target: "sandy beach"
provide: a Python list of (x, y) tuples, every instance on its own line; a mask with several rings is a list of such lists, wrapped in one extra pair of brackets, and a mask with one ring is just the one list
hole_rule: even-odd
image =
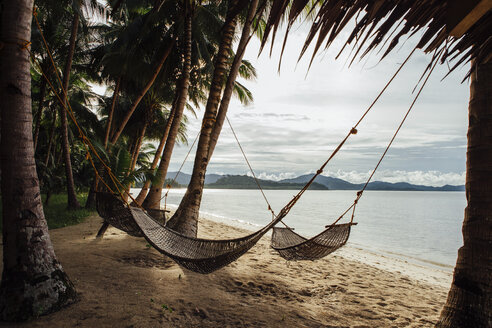
[[(57, 256), (74, 283), (80, 296), (79, 302), (59, 312), (42, 317), (35, 321), (21, 324), (2, 324), (9, 327), (358, 327), (431, 327), (438, 317), (451, 281), (451, 272), (421, 266), (347, 246), (327, 258), (313, 262), (287, 262), (269, 248), (269, 235), (265, 236), (253, 249), (233, 264), (209, 275), (202, 275), (186, 271), (151, 248), (144, 239), (131, 237), (111, 227), (102, 240), (96, 240), (95, 235), (102, 220), (94, 215), (78, 225), (50, 231)], [(202, 237), (219, 238), (235, 237), (247, 233), (244, 229), (202, 219), (199, 230)]]

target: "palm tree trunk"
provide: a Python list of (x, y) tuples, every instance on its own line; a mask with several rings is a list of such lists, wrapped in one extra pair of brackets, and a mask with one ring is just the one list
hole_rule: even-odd
[[(201, 132), (197, 148), (191, 179), (186, 192), (177, 210), (168, 223), (170, 227), (184, 234), (196, 237), (197, 233), (197, 226), (199, 211), (205, 178), (206, 170), (209, 160), (209, 149), (211, 140), (212, 132), (217, 116), (218, 107), (221, 95), (223, 79), (228, 67), (228, 59), (235, 32), (236, 22), (236, 17), (228, 17), (222, 31), (222, 38), (217, 56), (212, 82), (202, 124)], [(234, 3), (230, 3), (229, 14), (232, 10)]]
[(142, 146), (146, 131), (148, 123), (146, 122), (142, 128), (133, 151), (132, 160), (129, 172), (128, 171), (129, 174), (134, 171), (137, 162), (141, 147)]
[(53, 109), (53, 121), (50, 129), (50, 133), (49, 137), (48, 146), (44, 163), (46, 168), (48, 165), (49, 159), (50, 157), (51, 149), (53, 146), (55, 134), (56, 126), (57, 113), (56, 109)]
[(185, 39), (183, 45), (183, 65), (182, 74), (179, 83), (179, 87), (177, 93), (178, 96), (175, 104), (174, 115), (167, 140), (166, 141), (164, 151), (156, 174), (156, 178), (153, 183), (149, 193), (142, 204), (145, 208), (154, 209), (160, 209), (160, 202), (162, 194), (162, 191), (170, 162), (171, 157), (181, 123), (185, 106), (187, 101), (191, 67), (192, 35), (192, 11), (185, 9), (186, 20), (184, 30)]
[[(77, 199), (73, 177), (70, 155), (70, 150), (68, 134), (67, 115), (64, 107), (60, 105), (60, 115), (62, 134), (62, 145), (65, 168), (67, 188), (68, 204), (68, 208), (80, 208), (80, 205)], [(75, 48), (76, 38), (78, 30), (79, 20), (79, 14), (75, 13), (72, 23), (72, 27), (69, 46), (69, 51), (63, 75), (63, 90), (62, 99), (64, 103), (67, 103), (67, 97), (71, 67)]]
[(109, 114), (108, 113), (108, 118), (105, 135), (104, 144), (105, 149), (107, 149), (107, 147), (108, 143), (113, 120), (114, 112), (116, 105), (120, 88), (122, 78), (120, 77), (119, 76), (116, 82), (115, 89), (113, 93), (112, 102)]
[(211, 137), (208, 156), (210, 161), (224, 123), (229, 106), (235, 83), (242, 61), (245, 50), (251, 38), (251, 26), (252, 26), (258, 4), (258, 0), (253, 0), (250, 4), (247, 18), (244, 24), (241, 37), (228, 77), (222, 97), (216, 120)]
[[(140, 134), (136, 139), (133, 147), (131, 153), (132, 151), (131, 161), (129, 169), (127, 173), (128, 177), (135, 169), (138, 158), (145, 134), (147, 127), (147, 123), (145, 123), (140, 132)], [(128, 201), (131, 187), (131, 183), (126, 189), (127, 192), (123, 194), (123, 197), (126, 202)]]
[[(155, 154), (153, 161), (151, 165), (151, 171), (156, 169), (162, 154), (170, 129), (173, 120), (176, 106), (172, 106), (171, 112), (167, 121), (166, 126), (158, 147)], [(141, 190), (138, 195), (135, 199), (135, 203), (140, 204), (144, 201), (147, 195), (149, 188), (151, 184), (151, 180), (146, 180)]]
[[(91, 187), (90, 187), (86, 201), (85, 208), (87, 209), (91, 209), (95, 208), (96, 204), (96, 193), (98, 189), (99, 183), (99, 179), (97, 175), (95, 175), (92, 181)], [(98, 166), (102, 169), (97, 170), (99, 171), (97, 172), (102, 172), (103, 168), (102, 166)]]
[(128, 141), (128, 148), (127, 150), (130, 155), (131, 159), (130, 163), (132, 162), (135, 155), (135, 150), (139, 140), (139, 136), (131, 136)]
[(116, 130), (111, 139), (111, 143), (114, 144), (119, 138), (129, 120), (140, 102), (151, 87), (159, 74), (163, 66), (175, 43), (175, 39), (173, 39), (168, 45), (159, 61), (153, 74), (150, 79), (144, 87), (140, 92), (129, 110), (126, 114), (117, 130)]
[[(108, 118), (105, 135), (104, 143), (104, 147), (107, 151), (108, 147), (109, 138), (112, 127), (112, 123), (120, 88), (122, 79), (123, 78), (119, 77), (116, 82), (115, 89), (113, 93), (112, 102), (109, 114), (108, 113)], [(86, 201), (85, 208), (92, 209), (96, 207), (96, 193), (98, 189), (99, 182), (99, 178), (96, 174), (92, 181), (88, 194)], [(98, 172), (104, 172), (104, 167), (102, 164), (98, 166)]]
[(467, 203), (462, 230), (464, 244), (459, 250), (452, 283), (447, 300), (436, 327), (444, 327), (479, 328), (492, 327), (492, 191), (492, 185), (490, 181), (492, 174), (492, 62), (478, 66), (471, 76), (469, 111), (468, 141), (466, 175), (466, 189)]
[(41, 80), (40, 91), (40, 96), (37, 113), (35, 125), (34, 135), (33, 139), (34, 145), (34, 151), (36, 152), (37, 145), (40, 127), (45, 96), (46, 92), (46, 81), (43, 77)]
[[(32, 129), (30, 61), (27, 51), (15, 43), (5, 43), (0, 53), (0, 99), (2, 99), (2, 108), (0, 152), (2, 177), (1, 182), (3, 232), (3, 271), (0, 286), (0, 319), (6, 321), (22, 321), (55, 311), (77, 300), (77, 296), (74, 288), (57, 259), (50, 239), (41, 201), (39, 183), (35, 165)], [(5, 40), (30, 40), (30, 35), (33, 0), (19, 0), (17, 1), (4, 1), (0, 19), (2, 35)]]

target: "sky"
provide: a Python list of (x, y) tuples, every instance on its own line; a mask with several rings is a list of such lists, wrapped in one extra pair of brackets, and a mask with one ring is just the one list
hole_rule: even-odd
[[(320, 51), (308, 69), (312, 51), (307, 51), (305, 56), (297, 61), (310, 24), (298, 24), (291, 31), (283, 56), (280, 73), (278, 69), (283, 32), (278, 33), (271, 56), (269, 43), (259, 56), (259, 39), (252, 38), (244, 56), (257, 69), (257, 78), (253, 81), (238, 80), (253, 93), (254, 102), (246, 106), (233, 99), (229, 108), (228, 117), (257, 176), (264, 179), (279, 180), (315, 172), (322, 164), (359, 119), (414, 47), (418, 39), (418, 35), (400, 45), (382, 61), (376, 52), (361, 60), (357, 59), (349, 66), (349, 51), (343, 52), (339, 59), (334, 60), (349, 33), (344, 31), (328, 51)], [(374, 177), (372, 181), (403, 182), (435, 186), (464, 184), (469, 80), (462, 82), (469, 66), (462, 66), (443, 80), (449, 67), (445, 64), (436, 67), (405, 123)], [(432, 56), (417, 50), (381, 98), (358, 127), (358, 133), (352, 136), (325, 169), (323, 174), (356, 183), (365, 182), (375, 166), (415, 96), (414, 89)], [(229, 127), (226, 122), (206, 173), (229, 174), (251, 174)], [(203, 106), (197, 112), (197, 119), (189, 113), (188, 144), (176, 145), (169, 168), (170, 172), (178, 170), (199, 130), (204, 110)], [(182, 172), (192, 173), (195, 146), (183, 167)]]
[[(298, 62), (298, 57), (307, 32), (307, 25), (299, 25), (292, 30), (283, 56), (280, 74), (278, 68), (282, 37), (278, 35), (271, 58), (267, 48), (259, 55), (259, 40), (252, 39), (243, 59), (253, 62), (258, 74), (256, 81), (239, 81), (253, 92), (254, 102), (245, 107), (236, 100), (232, 101), (227, 114), (257, 176), (267, 179), (277, 180), (315, 172), (357, 121), (414, 47), (417, 38), (409, 40), (382, 61), (376, 52), (361, 61), (356, 60), (349, 68), (347, 61), (350, 52), (344, 52), (337, 61), (335, 57), (345, 39), (344, 35), (327, 51), (321, 52), (316, 56), (308, 72), (311, 51)], [(373, 180), (440, 186), (446, 184), (464, 184), (469, 81), (461, 82), (469, 67), (461, 67), (443, 80), (448, 71), (448, 65), (438, 65), (377, 172)], [(358, 133), (351, 136), (343, 148), (326, 168), (323, 174), (344, 179), (356, 183), (364, 182), (372, 171), (413, 99), (413, 90), (431, 57), (418, 49), (376, 105), (358, 127)], [(248, 174), (248, 168), (229, 128), (226, 123), (206, 173), (231, 174)], [(169, 171), (177, 171), (200, 128), (203, 108), (196, 119), (190, 117), (189, 145), (179, 145), (175, 149)], [(193, 151), (183, 167), (183, 172), (192, 173)]]

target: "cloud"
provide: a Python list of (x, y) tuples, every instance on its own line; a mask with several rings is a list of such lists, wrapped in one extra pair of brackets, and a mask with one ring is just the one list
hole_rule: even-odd
[[(280, 45), (276, 44), (273, 57), (269, 57), (267, 50), (257, 59), (259, 43), (253, 39), (245, 54), (257, 69), (259, 75), (257, 81), (242, 81), (255, 95), (255, 104), (245, 107), (236, 100), (232, 100), (228, 115), (240, 141), (254, 169), (263, 178), (276, 180), (299, 175), (315, 170), (322, 164), (361, 116), (405, 58), (414, 45), (409, 42), (379, 63), (379, 55), (373, 55), (368, 62), (356, 63), (349, 68), (343, 61), (348, 57), (348, 53), (338, 61), (332, 60), (336, 52), (330, 51), (316, 57), (308, 74), (309, 52), (298, 65), (299, 45), (303, 43), (306, 36), (306, 28), (301, 28), (291, 35), (285, 52), (280, 76), (277, 70)], [(448, 69), (444, 66), (438, 66), (412, 111), (379, 169), (376, 178), (385, 181), (403, 181), (433, 185), (446, 184), (462, 184), (465, 166), (468, 86), (460, 83), (466, 68), (441, 81)], [(429, 56), (417, 52), (358, 127), (359, 133), (351, 137), (327, 168), (341, 177), (356, 182), (363, 181), (374, 167), (415, 95), (412, 90), (429, 61)], [(244, 174), (249, 171), (226, 122), (208, 169), (209, 173), (220, 172), (232, 174)], [(184, 158), (189, 146), (176, 147), (170, 168), (178, 167)], [(189, 121), (189, 137), (193, 139), (202, 124), (200, 119)], [(193, 165), (193, 152), (185, 166), (185, 172), (190, 172)]]
[[(254, 174), (258, 177), (256, 178), (267, 180), (279, 181), (281, 180), (294, 178), (298, 176), (298, 174), (292, 172), (278, 173), (279, 174), (262, 172), (259, 174)], [(252, 175), (249, 171), (247, 174), (248, 176), (252, 176)]]
[[(454, 172), (426, 171), (414, 171), (392, 170), (384, 170), (382, 171), (378, 171), (373, 178), (372, 181), (381, 181), (393, 183), (400, 182), (407, 182), (412, 184), (434, 186), (442, 186), (447, 184), (454, 185), (463, 185), (465, 182), (465, 172), (458, 173)], [(366, 182), (372, 171), (361, 172), (355, 171), (346, 171), (338, 170), (336, 171), (327, 171), (324, 175), (335, 177), (354, 183), (361, 183)]]

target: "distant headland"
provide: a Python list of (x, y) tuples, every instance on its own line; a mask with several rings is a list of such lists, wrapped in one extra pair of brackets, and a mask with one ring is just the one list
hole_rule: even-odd
[[(214, 189), (258, 189), (257, 185), (252, 177), (245, 175), (231, 175), (209, 174), (205, 176), (205, 188)], [(438, 187), (433, 186), (417, 185), (404, 182), (391, 183), (389, 182), (376, 181), (368, 183), (366, 190), (406, 191), (465, 191), (465, 185), (446, 185)], [(361, 190), (364, 184), (351, 183), (342, 179), (320, 175), (315, 180), (309, 189), (314, 190)], [(314, 174), (306, 174), (290, 179), (285, 179), (278, 181), (259, 179), (259, 182), (262, 188), (268, 190), (283, 190), (300, 189), (312, 178)], [(190, 181), (191, 175), (181, 172), (176, 179), (176, 184), (185, 188)], [(177, 172), (169, 172), (166, 179), (173, 179)]]

